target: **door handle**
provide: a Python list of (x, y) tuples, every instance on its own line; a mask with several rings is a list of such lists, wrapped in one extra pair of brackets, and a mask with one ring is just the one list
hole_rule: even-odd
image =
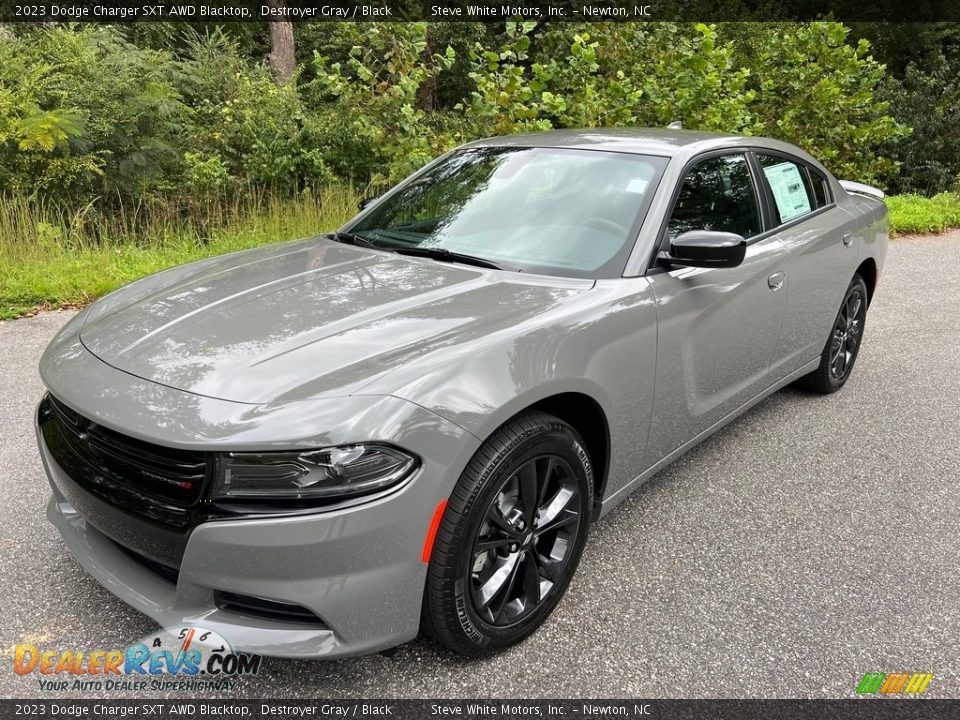
[(785, 273), (781, 271), (773, 274), (768, 277), (768, 285), (771, 290), (775, 292), (783, 286), (785, 279)]
[(845, 233), (842, 238), (842, 242), (845, 247), (850, 247), (853, 242), (853, 238), (852, 233)]

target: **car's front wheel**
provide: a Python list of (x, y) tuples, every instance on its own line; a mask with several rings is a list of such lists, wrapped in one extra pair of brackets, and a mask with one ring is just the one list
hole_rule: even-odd
[(853, 278), (847, 290), (822, 353), (820, 364), (816, 370), (800, 379), (797, 384), (806, 389), (825, 394), (838, 391), (847, 381), (851, 374), (861, 346), (868, 302), (867, 288), (863, 279), (858, 273)]
[(553, 416), (538, 412), (524, 413), (496, 431), (476, 453), (459, 480), (447, 504), (431, 556), (424, 599), (423, 626), (427, 633), (461, 654), (475, 655), (513, 645), (534, 632), (548, 617), (564, 593), (577, 566), (589, 530), (593, 497), (593, 469), (583, 441), (573, 427)]

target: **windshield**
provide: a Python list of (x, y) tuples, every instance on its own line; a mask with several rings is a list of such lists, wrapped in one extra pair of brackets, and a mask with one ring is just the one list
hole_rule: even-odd
[(547, 148), (482, 147), (458, 151), (413, 178), (345, 230), (385, 249), (416, 248), (450, 253), (482, 259), (506, 269), (576, 277), (620, 277), (638, 228), (666, 163), (666, 158), (600, 151)]

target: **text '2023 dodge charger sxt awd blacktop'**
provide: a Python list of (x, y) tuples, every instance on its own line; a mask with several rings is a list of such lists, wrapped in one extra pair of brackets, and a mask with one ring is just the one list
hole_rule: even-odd
[(39, 445), (54, 492), (47, 513), (80, 563), (116, 595), (167, 627), (192, 622), (227, 636), (238, 650), (290, 657), (332, 657), (386, 649), (425, 632), (462, 653), (475, 654), (516, 643), (541, 625), (566, 591), (593, 522), (671, 460), (762, 398), (794, 380), (819, 393), (839, 390), (851, 375), (887, 244), (887, 216), (879, 190), (835, 179), (815, 158), (783, 142), (680, 130), (559, 131), (486, 140), (456, 148), (373, 201), (337, 233), (199, 261), (142, 279), (89, 306), (66, 325), (41, 358), (41, 374), (49, 391), (36, 411)]

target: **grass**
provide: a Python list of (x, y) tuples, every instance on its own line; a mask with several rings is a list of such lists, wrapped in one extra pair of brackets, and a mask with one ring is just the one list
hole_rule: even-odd
[(949, 229), (960, 227), (960, 195), (952, 193), (942, 193), (930, 198), (916, 195), (891, 196), (886, 199), (892, 233), (898, 235), (920, 233), (939, 233)]
[(331, 186), (314, 192), (302, 193), (293, 198), (253, 192), (236, 201), (214, 198), (202, 204), (178, 205), (159, 203), (119, 208), (105, 215), (94, 204), (73, 212), (40, 201), (19, 197), (0, 198), (0, 320), (14, 318), (43, 307), (59, 307), (83, 304), (136, 279), (165, 268), (206, 257), (315, 234), (335, 228), (356, 212), (358, 194), (349, 186)]
[[(82, 305), (144, 275), (200, 258), (311, 235), (335, 228), (355, 213), (359, 193), (346, 185), (334, 185), (290, 198), (254, 190), (234, 200), (214, 198), (207, 201), (159, 202), (117, 207), (106, 213), (95, 203), (74, 211), (35, 199), (0, 196), (0, 320), (18, 317), (40, 308)], [(945, 193), (929, 198), (912, 195), (893, 196), (886, 199), (893, 234), (939, 232), (960, 226), (960, 195)]]

